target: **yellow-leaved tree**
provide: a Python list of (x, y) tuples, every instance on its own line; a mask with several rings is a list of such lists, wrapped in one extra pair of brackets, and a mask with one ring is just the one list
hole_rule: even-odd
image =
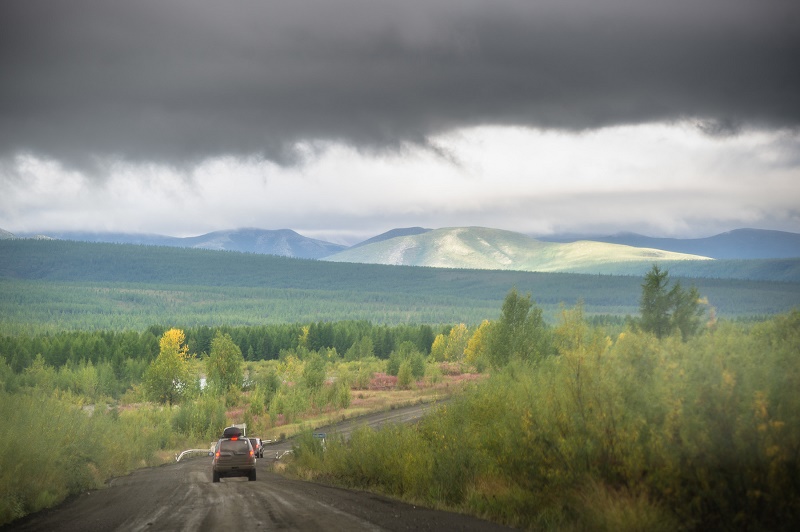
[(445, 352), (447, 345), (447, 337), (443, 334), (438, 334), (435, 338), (431, 348), (430, 359), (434, 362), (441, 362), (445, 360)]
[(160, 349), (159, 354), (146, 370), (143, 383), (146, 397), (150, 400), (169, 405), (175, 404), (190, 387), (191, 377), (189, 362), (192, 357), (188, 352), (188, 347), (185, 343), (185, 335), (182, 330), (173, 328), (165, 332), (159, 341)]
[(462, 323), (453, 327), (448, 335), (446, 347), (444, 353), (445, 360), (451, 362), (460, 362), (464, 357), (464, 352), (470, 337), (469, 331), (466, 325)]
[(470, 337), (469, 331), (466, 325), (462, 323), (451, 328), (450, 332), (446, 335), (442, 334), (437, 335), (432, 345), (431, 350), (430, 359), (435, 362), (458, 362), (464, 359), (464, 352)]
[(464, 358), (467, 363), (477, 365), (479, 369), (488, 363), (487, 354), (487, 346), (489, 331), (492, 325), (488, 320), (484, 320), (470, 338), (464, 351)]

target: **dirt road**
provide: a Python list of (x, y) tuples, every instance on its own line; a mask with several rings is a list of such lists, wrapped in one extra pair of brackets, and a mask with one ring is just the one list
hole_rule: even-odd
[[(262, 530), (280, 529), (285, 530), (500, 530), (504, 528), (487, 522), (457, 514), (420, 508), (376, 495), (283, 478), (271, 471), (275, 455), (291, 446), (284, 442), (266, 451), (265, 458), (257, 460), (257, 481), (251, 483), (245, 478), (227, 478), (218, 483), (211, 483), (210, 459), (206, 456), (184, 459), (177, 463), (137, 471), (130, 475), (112, 480), (107, 488), (76, 497), (56, 508), (38, 513), (6, 526), (1, 530), (42, 531), (47, 530), (70, 531), (168, 531)], [(423, 408), (418, 406), (393, 411), (320, 429), (345, 433), (362, 423), (376, 425), (390, 421), (408, 421), (420, 416)]]

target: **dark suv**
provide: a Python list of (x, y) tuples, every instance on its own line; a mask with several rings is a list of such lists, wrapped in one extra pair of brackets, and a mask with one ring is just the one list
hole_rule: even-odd
[(235, 436), (234, 437), (220, 439), (217, 443), (213, 454), (212, 469), (212, 482), (219, 482), (221, 477), (247, 476), (250, 481), (256, 481), (256, 459), (253, 447), (248, 439)]
[(263, 447), (262, 440), (259, 438), (250, 437), (249, 440), (254, 450), (256, 458), (263, 458)]

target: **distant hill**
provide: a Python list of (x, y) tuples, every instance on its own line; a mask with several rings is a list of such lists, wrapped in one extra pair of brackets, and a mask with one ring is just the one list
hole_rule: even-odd
[(232, 251), (273, 255), (307, 259), (317, 259), (344, 250), (346, 246), (305, 237), (292, 230), (287, 229), (277, 230), (268, 230), (248, 228), (219, 231), (198, 236), (181, 238), (149, 234), (73, 232), (61, 232), (49, 233), (48, 236), (62, 240), (148, 245)]
[[(168, 236), (153, 234), (108, 232), (71, 231), (48, 231), (45, 236), (58, 240), (63, 240), (85, 242), (109, 243), (147, 245), (168, 246), (178, 247), (178, 243), (183, 239)], [(31, 234), (23, 234), (19, 236), (26, 238), (36, 238)]]
[[(202, 325), (249, 325), (347, 320), (366, 320), (376, 323), (478, 324), (498, 316), (505, 295), (514, 287), (522, 294), (531, 293), (537, 305), (542, 307), (549, 322), (556, 323), (563, 304), (570, 306), (582, 300), (587, 316), (601, 314), (621, 317), (638, 314), (642, 279), (652, 264), (626, 263), (632, 270), (626, 275), (614, 274), (541, 273), (337, 263), (266, 255), (198, 249), (17, 238), (0, 240), (0, 335), (29, 330), (95, 329), (142, 330), (154, 324), (183, 327)], [(754, 261), (679, 261), (667, 265), (671, 278), (696, 287), (720, 317), (757, 316), (788, 312), (800, 303), (800, 259)], [(707, 277), (677, 270), (694, 265), (708, 268)]]
[(611, 263), (698, 260), (707, 260), (706, 257), (669, 252), (656, 249), (640, 248), (615, 244), (585, 241), (566, 243), (543, 242), (519, 233), (479, 227), (460, 227), (439, 229), (382, 240), (347, 250), (325, 258), (329, 261), (342, 262), (457, 268), (550, 272), (580, 270), (585, 271), (597, 266)]
[(292, 230), (287, 229), (277, 230), (248, 229), (227, 231), (219, 231), (200, 236), (181, 239), (184, 247), (257, 253), (297, 258), (316, 259), (344, 250), (346, 246), (315, 239), (305, 237)]
[[(411, 262), (395, 262), (397, 249), (398, 242), (397, 238), (421, 238), (432, 233), (440, 234), (454, 228), (433, 230), (419, 227), (393, 229), (350, 247), (303, 236), (290, 229), (272, 230), (246, 228), (214, 232), (198, 236), (182, 238), (151, 234), (96, 232), (49, 232), (45, 235), (35, 234), (14, 234), (0, 229), (0, 239), (17, 238), (54, 238), (62, 240), (182, 247), (234, 251), (309, 259), (330, 258), (335, 261), (372, 262), (371, 254), (384, 255), (379, 263), (428, 265), (501, 269), (510, 269), (508, 261), (524, 261), (524, 253), (504, 253), (509, 232), (482, 228), (483, 236), (475, 238), (485, 240), (469, 257), (460, 252), (451, 257), (435, 257), (430, 245), (426, 244), (425, 259), (410, 259), (412, 253), (423, 253), (422, 248), (412, 246), (413, 251), (402, 252)], [(574, 244), (562, 250), (560, 257), (570, 263), (569, 271), (584, 271), (586, 266), (593, 268), (591, 260), (587, 261), (587, 254), (605, 256), (604, 260), (618, 258), (626, 262), (637, 260), (631, 254), (644, 254), (646, 260), (672, 260), (657, 251), (696, 255), (706, 258), (739, 260), (800, 258), (800, 234), (778, 231), (750, 229), (739, 229), (710, 237), (695, 239), (656, 238), (633, 233), (623, 233), (611, 236), (563, 235), (535, 237), (540, 244)], [(638, 251), (615, 249), (591, 244), (613, 244), (643, 249)], [(531, 246), (531, 236), (518, 234), (524, 247)], [(493, 258), (477, 258), (492, 247), (497, 248), (488, 254)], [(536, 251), (537, 255), (545, 249), (557, 249), (540, 245)], [(534, 261), (536, 268), (546, 268), (541, 262)], [(388, 246), (379, 252), (373, 245)], [(467, 228), (474, 232), (479, 228)], [(393, 247), (394, 253), (387, 251)]]
[(352, 249), (394, 238), (404, 236), (411, 236), (425, 233), (433, 230), (420, 227), (411, 227), (409, 228), (396, 228), (376, 236), (354, 245), (348, 249)]
[(696, 254), (718, 259), (767, 259), (800, 258), (800, 234), (781, 231), (752, 229), (738, 229), (710, 237), (694, 239), (656, 238), (633, 233), (625, 233), (609, 236), (583, 236), (569, 235), (542, 237), (536, 237), (544, 241), (566, 243), (582, 240), (587, 240), (639, 247), (652, 248), (681, 253)]

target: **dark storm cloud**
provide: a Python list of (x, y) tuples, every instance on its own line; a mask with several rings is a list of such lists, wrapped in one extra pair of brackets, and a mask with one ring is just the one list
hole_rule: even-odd
[(795, 0), (407, 0), (400, 2), (376, 0), (211, 1), (3, 0), (0, 13), (0, 155), (29, 152), (76, 164), (90, 162), (95, 156), (178, 164), (216, 155), (257, 154), (276, 159), (289, 157), (291, 144), (300, 139), (335, 139), (369, 149), (398, 146), (405, 142), (425, 144), (431, 135), (467, 125), (500, 124), (579, 130), (617, 124), (694, 118), (710, 134), (729, 134), (743, 127), (796, 127), (800, 121), (800, 3)]

